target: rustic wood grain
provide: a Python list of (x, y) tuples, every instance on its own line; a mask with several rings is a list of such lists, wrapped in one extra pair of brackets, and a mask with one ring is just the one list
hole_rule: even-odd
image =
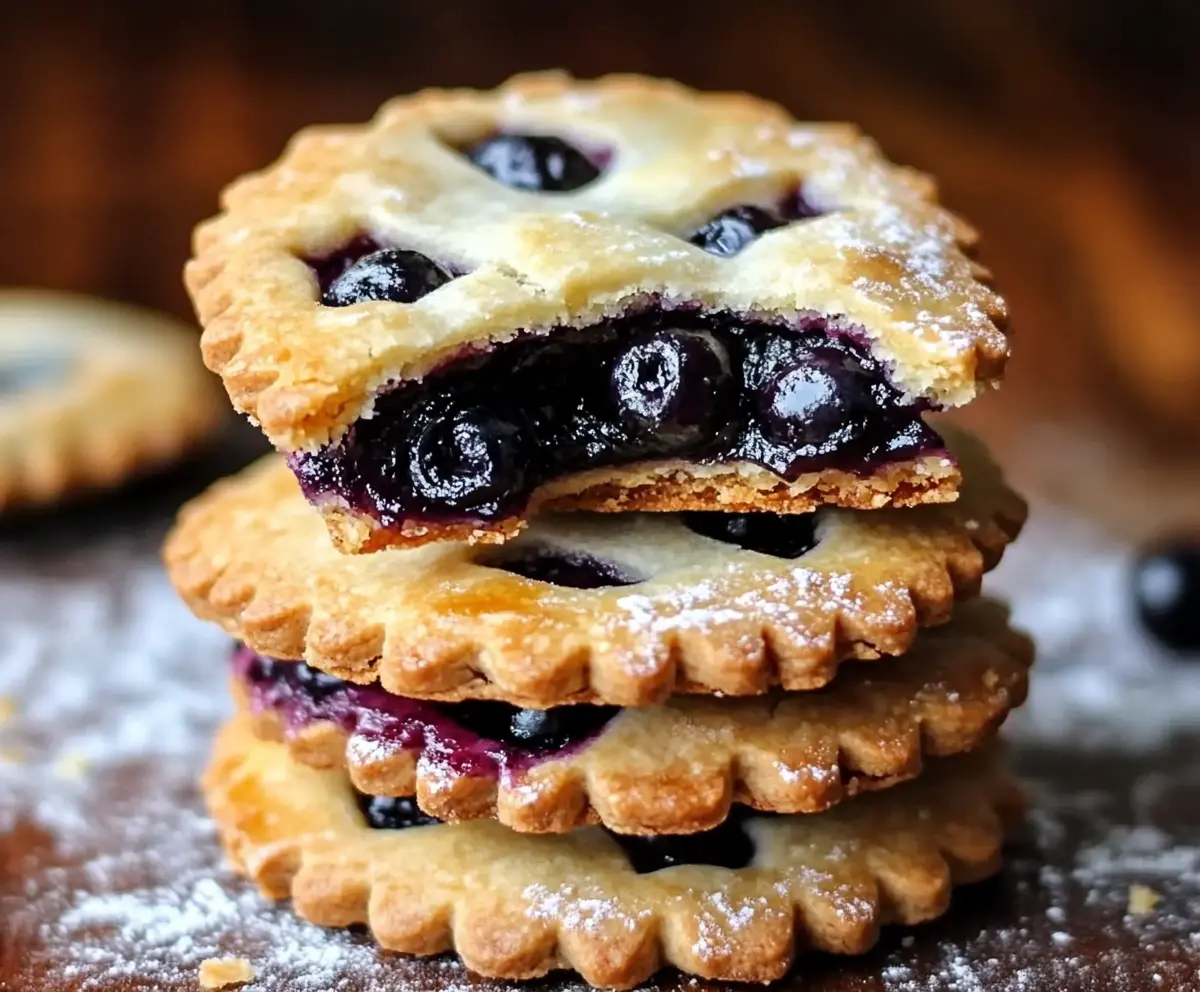
[[(1013, 305), (1017, 355), (1006, 387), (966, 414), (1033, 494), (1069, 504), (1138, 539), (1167, 528), (1200, 528), (1200, 295), (1194, 275), (1200, 253), (1200, 62), (1200, 7), (1184, 2), (1089, 3), (1085, 0), (804, 5), (758, 0), (653, 4), (624, 0), (586, 6), (514, 0), (503, 4), (193, 0), (171, 4), (143, 0), (103, 3), (0, 3), (0, 283), (72, 288), (188, 314), (179, 278), (192, 223), (214, 210), (218, 189), (234, 175), (272, 160), (293, 130), (311, 121), (363, 119), (387, 96), (431, 84), (489, 85), (520, 69), (560, 65), (586, 75), (620, 68), (672, 75), (699, 86), (749, 89), (779, 100), (800, 116), (857, 120), (895, 157), (938, 174), (945, 199), (983, 230), (985, 257)], [(952, 918), (926, 931), (902, 954), (918, 988), (942, 989), (948, 953), (957, 949), (973, 963), (996, 956), (994, 989), (1200, 989), (1200, 953), (1186, 923), (1200, 905), (1200, 886), (1182, 882), (1171, 897), (1181, 926), (1148, 949), (1111, 904), (1090, 902), (1086, 884), (1067, 888), (1077, 953), (1096, 965), (1078, 985), (1039, 985), (1049, 959), (1060, 957), (1047, 916), (1046, 868), (1070, 873), (1072, 852), (1097, 825), (1081, 814), (1057, 843), (1018, 846), (1014, 867), (1001, 879), (965, 895)], [(82, 990), (62, 969), (81, 949), (48, 945), (38, 928), (52, 921), (23, 916), (25, 877), (72, 869), (42, 831), (29, 822), (0, 838), (0, 990)], [(7, 560), (28, 551), (31, 569), (54, 569), (60, 551), (123, 527), (143, 527), (145, 557), (179, 500), (230, 463), (228, 457), (62, 516), (0, 530)], [(1200, 761), (1200, 740), (1185, 738), (1172, 751), (1137, 761), (1098, 759), (1093, 753), (1023, 751), (1021, 765), (1064, 794), (1099, 786), (1115, 797), (1114, 822), (1142, 823), (1129, 798), (1144, 778)], [(796, 986), (811, 990), (879, 990), (901, 936), (888, 935), (881, 950), (860, 961), (816, 960)], [(1181, 788), (1157, 809), (1153, 825), (1178, 841), (1196, 841), (1198, 795)], [(445, 974), (421, 963), (393, 963), (396, 989), (437, 989)], [(148, 974), (85, 987), (105, 992), (169, 988)], [(996, 935), (1028, 928), (1020, 950)], [(137, 789), (131, 769), (113, 793)]]

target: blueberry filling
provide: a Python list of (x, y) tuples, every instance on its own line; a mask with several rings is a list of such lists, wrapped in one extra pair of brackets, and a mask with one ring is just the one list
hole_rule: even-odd
[(384, 248), (367, 253), (350, 264), (323, 288), (321, 299), (323, 306), (342, 307), (369, 300), (402, 303), (412, 303), (436, 289), (453, 278), (452, 274), (427, 257), (415, 251), (392, 248)]
[(315, 722), (330, 721), (369, 746), (372, 753), (387, 754), (406, 750), (419, 752), (421, 762), (434, 763), (451, 773), (499, 778), (517, 775), (545, 758), (568, 753), (592, 740), (619, 711), (616, 707), (581, 704), (541, 710), (523, 709), (503, 702), (477, 701), (444, 704), (393, 695), (376, 686), (363, 686), (339, 680), (298, 662), (279, 661), (259, 655), (242, 645), (234, 654), (234, 670), (249, 694), (255, 712), (273, 712), (283, 720), (287, 732), (293, 734)]
[(578, 149), (559, 138), (551, 136), (511, 134), (498, 134), (482, 140), (466, 149), (465, 154), (479, 168), (506, 186), (531, 192), (566, 192), (585, 186), (598, 178), (602, 172), (595, 162)]
[(778, 206), (769, 208), (747, 205), (735, 206), (715, 216), (705, 223), (688, 238), (690, 242), (717, 256), (726, 257), (735, 255), (765, 232), (785, 226), (794, 221), (819, 216), (820, 212), (804, 200), (803, 196), (798, 193), (787, 198)]
[(645, 874), (684, 864), (702, 864), (736, 869), (744, 867), (752, 860), (755, 852), (754, 842), (743, 827), (752, 814), (744, 807), (733, 807), (727, 819), (714, 829), (687, 835), (632, 836), (612, 834), (613, 838), (619, 843), (637, 874)]
[(694, 532), (712, 539), (736, 545), (744, 549), (781, 558), (794, 559), (806, 553), (817, 544), (813, 514), (732, 513), (712, 512), (689, 512), (681, 515), (685, 525)]
[(0, 398), (33, 389), (49, 385), (66, 378), (70, 363), (64, 354), (56, 352), (34, 352), (8, 356), (0, 359)]
[(522, 513), (533, 491), (548, 481), (577, 472), (666, 457), (704, 464), (749, 461), (792, 481), (803, 472), (832, 467), (865, 472), (886, 461), (944, 450), (940, 437), (921, 419), (926, 404), (908, 402), (887, 378), (886, 369), (853, 334), (829, 328), (825, 320), (811, 317), (796, 327), (692, 310), (650, 310), (587, 327), (542, 335), (525, 334), (488, 350), (462, 354), (418, 381), (404, 381), (377, 397), (372, 416), (355, 422), (340, 440), (314, 452), (293, 455), (290, 462), (310, 500), (336, 499), (392, 528), (408, 521), (433, 524), (489, 522)]
[[(741, 807), (736, 807), (721, 825), (711, 830), (689, 835), (630, 836), (607, 832), (621, 847), (635, 873), (646, 874), (676, 866), (689, 864), (710, 865), (735, 869), (746, 867), (754, 857), (755, 845), (743, 826), (753, 814)], [(412, 798), (374, 797), (359, 793), (356, 798), (369, 828), (391, 830), (422, 826), (443, 822), (421, 812)]]
[(512, 548), (505, 548), (478, 558), (479, 563), (538, 581), (571, 588), (588, 589), (633, 585), (642, 580), (622, 566), (581, 552), (562, 551), (542, 545), (525, 545)]
[(407, 797), (400, 798), (371, 796), (360, 793), (357, 796), (359, 807), (368, 825), (373, 829), (403, 829), (442, 823), (438, 819), (422, 812), (413, 798)]
[(1134, 594), (1137, 611), (1144, 626), (1166, 647), (1177, 652), (1200, 652), (1200, 542), (1185, 540), (1162, 545), (1144, 554), (1136, 564), (1133, 579)]

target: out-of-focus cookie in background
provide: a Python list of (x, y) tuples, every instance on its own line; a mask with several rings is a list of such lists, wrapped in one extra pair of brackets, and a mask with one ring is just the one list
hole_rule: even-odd
[(1003, 388), (963, 414), (1035, 499), (1063, 504), (1123, 540), (1146, 541), (1200, 529), (1200, 289), (1194, 278), (1200, 237), (1200, 61), (1192, 57), (1200, 31), (1200, 8), (1183, 0), (1009, 0), (791, 4), (765, 0), (649, 4), (620, 0), (582, 10), (538, 0), (493, 4), (357, 0), (352, 13), (322, 0), (186, 0), (170, 5), (134, 0), (103, 4), (54, 1), (0, 6), (0, 147), (0, 227), (0, 285), (62, 288), (154, 307), (192, 322), (179, 277), (193, 224), (216, 210), (219, 189), (233, 177), (272, 161), (294, 130), (311, 122), (365, 120), (386, 97), (431, 85), (491, 86), (515, 71), (558, 65), (584, 77), (620, 69), (670, 76), (700, 87), (746, 89), (780, 101), (801, 118), (854, 120), (879, 140), (888, 156), (938, 175), (944, 201), (970, 218), (983, 234), (981, 256), (1011, 304), (1015, 356)]

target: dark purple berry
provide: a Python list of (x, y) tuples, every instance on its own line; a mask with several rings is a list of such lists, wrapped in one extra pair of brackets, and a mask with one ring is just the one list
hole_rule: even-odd
[(611, 376), (613, 398), (619, 419), (638, 438), (653, 437), (659, 446), (667, 449), (692, 444), (710, 430), (715, 420), (727, 406), (726, 400), (733, 384), (728, 353), (722, 343), (711, 333), (670, 329), (641, 335), (615, 359)]
[(870, 391), (870, 382), (854, 359), (839, 350), (796, 345), (788, 359), (757, 389), (756, 404), (762, 425), (768, 437), (776, 442), (794, 447), (827, 446), (830, 442), (848, 443), (861, 433), (876, 405)]
[(842, 385), (828, 369), (804, 365), (784, 373), (759, 394), (759, 408), (763, 423), (769, 435), (776, 441), (798, 446), (820, 444), (845, 425)]
[(545, 547), (533, 546), (503, 550), (481, 563), (533, 580), (570, 588), (588, 589), (630, 585), (642, 581), (620, 565), (579, 552), (567, 552)]
[(415, 251), (388, 248), (370, 253), (357, 260), (336, 277), (323, 292), (321, 301), (325, 306), (336, 307), (348, 306), (365, 301), (387, 301), (399, 303), (413, 303), (451, 280), (453, 276), (429, 258)]
[(256, 654), (245, 675), (253, 683), (285, 683), (302, 690), (304, 694), (316, 699), (324, 698), (345, 687), (345, 682), (300, 662), (290, 661), (282, 661)]
[(755, 206), (744, 205), (732, 208), (712, 218), (699, 228), (688, 240), (711, 254), (723, 257), (728, 257), (736, 254), (766, 231), (783, 226), (787, 222), (776, 214)]
[(360, 794), (358, 798), (360, 808), (367, 823), (373, 829), (402, 829), (437, 824), (441, 821), (422, 812), (413, 798), (406, 797), (400, 798), (372, 796)]
[(502, 134), (481, 141), (466, 151), (471, 161), (502, 184), (521, 190), (565, 192), (579, 188), (595, 180), (600, 174), (600, 169), (577, 149), (561, 139), (549, 136)]
[(415, 415), (409, 438), (407, 455), (413, 491), (421, 500), (453, 510), (482, 507), (500, 500), (511, 490), (520, 488), (524, 480), (524, 448), (518, 426), (505, 418), (474, 407), (444, 413), (445, 404), (436, 400)]
[(684, 524), (694, 532), (709, 538), (738, 546), (744, 549), (781, 558), (794, 559), (806, 553), (817, 544), (813, 514), (689, 512), (682, 515)]
[(617, 707), (588, 705), (566, 706), (543, 710), (517, 708), (505, 703), (488, 701), (474, 701), (446, 706), (444, 711), (457, 724), (486, 739), (498, 742), (519, 751), (540, 752), (560, 749), (590, 737), (619, 711)]
[(342, 680), (302, 663), (290, 663), (292, 671), (292, 681), (303, 688), (307, 694), (316, 699), (324, 698), (336, 692), (345, 688), (347, 684)]
[(1136, 564), (1133, 578), (1134, 592), (1138, 615), (1145, 626), (1166, 648), (1183, 653), (1200, 651), (1200, 542), (1184, 541), (1174, 544), (1164, 545), (1142, 556)]
[(631, 836), (612, 834), (613, 838), (619, 843), (637, 874), (644, 874), (679, 865), (692, 864), (712, 865), (734, 869), (743, 868), (751, 862), (755, 853), (755, 844), (744, 828), (745, 815), (734, 812), (719, 826), (711, 830), (685, 835)]

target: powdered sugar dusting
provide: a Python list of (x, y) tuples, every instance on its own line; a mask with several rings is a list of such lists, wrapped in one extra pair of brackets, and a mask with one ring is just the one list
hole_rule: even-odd
[[(226, 638), (187, 615), (165, 583), (156, 561), (157, 533), (107, 536), (31, 558), (27, 548), (0, 549), (0, 696), (8, 702), (0, 728), (0, 752), (21, 756), (0, 766), (0, 857), (13, 850), (16, 873), (0, 874), (0, 969), (17, 960), (16, 988), (44, 990), (195, 989), (199, 964), (207, 958), (245, 957), (255, 968), (254, 990), (357, 992), (508, 989), (513, 985), (471, 979), (451, 958), (416, 963), (378, 953), (364, 935), (320, 930), (262, 899), (226, 870), (194, 785), (216, 726), (226, 712)], [(1192, 731), (1200, 705), (1200, 673), (1155, 651), (1130, 620), (1121, 586), (1130, 552), (1063, 512), (1041, 510), (991, 586), (1015, 597), (1017, 619), (1035, 631), (1043, 648), (1028, 713), (1013, 723), (1020, 761), (1037, 773), (1045, 750), (1072, 758), (1081, 775), (1059, 776), (1038, 791), (1030, 842), (1020, 847), (1002, 881), (962, 898), (946, 922), (886, 936), (880, 949), (860, 960), (805, 955), (803, 988), (897, 992), (1074, 989), (1200, 988), (1200, 834), (1181, 829), (1176, 807), (1200, 811), (1200, 761), (1150, 767), (1143, 755), (1166, 748), (1171, 734)], [(696, 930), (697, 954), (720, 955), (716, 920), (748, 926), (772, 908), (730, 899), (712, 906), (712, 928)], [(610, 904), (579, 901), (580, 925), (601, 925), (610, 915)], [(647, 989), (716, 988), (704, 982), (667, 975)], [(1129, 912), (1135, 885), (1155, 893), (1150, 910)], [(1080, 749), (1102, 744), (1119, 758), (1091, 762)], [(583, 989), (577, 979), (552, 978), (539, 989)], [(551, 899), (541, 901), (548, 916), (560, 911)], [(1141, 773), (1117, 773), (1114, 759)], [(1113, 781), (1134, 781), (1127, 796)]]

